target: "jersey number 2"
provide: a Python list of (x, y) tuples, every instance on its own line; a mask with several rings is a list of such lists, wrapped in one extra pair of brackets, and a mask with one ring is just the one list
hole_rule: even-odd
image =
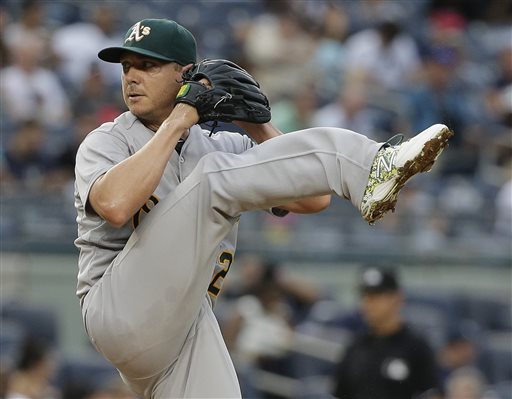
[(211, 282), (208, 288), (209, 294), (215, 297), (219, 294), (223, 281), (227, 274), (233, 261), (234, 257), (233, 252), (223, 251), (219, 256), (218, 261), (219, 265), (224, 266), (220, 271), (216, 273)]

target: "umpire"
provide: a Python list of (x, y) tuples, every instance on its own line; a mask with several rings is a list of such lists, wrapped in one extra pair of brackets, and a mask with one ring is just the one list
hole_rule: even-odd
[(368, 327), (367, 332), (354, 337), (353, 342), (347, 347), (336, 371), (334, 396), (341, 399), (431, 399), (440, 397), (437, 378), (438, 373), (434, 354), (426, 341), (411, 330), (402, 318), (401, 311), (404, 299), (396, 274), (391, 268), (368, 267), (363, 272), (359, 281), (361, 313)]

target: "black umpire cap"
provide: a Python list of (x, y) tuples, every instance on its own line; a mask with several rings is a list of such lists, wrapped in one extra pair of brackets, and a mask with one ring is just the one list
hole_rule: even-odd
[(383, 293), (387, 292), (400, 291), (400, 285), (395, 271), (393, 268), (381, 266), (370, 266), (365, 268), (364, 268), (360, 276), (359, 287), (361, 294)]

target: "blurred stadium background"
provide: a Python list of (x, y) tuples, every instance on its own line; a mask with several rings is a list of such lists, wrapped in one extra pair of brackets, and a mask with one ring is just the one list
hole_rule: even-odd
[[(273, 218), (262, 212), (247, 213), (241, 220), (238, 254), (216, 309), (238, 369), (246, 398), (328, 397), (330, 374), (354, 328), (349, 321), (357, 315), (356, 275), (361, 265), (383, 263), (394, 265), (400, 270), (407, 295), (405, 318), (426, 336), (440, 357), (455, 335), (473, 344), (473, 354), (466, 361), (480, 372), (481, 398), (512, 399), (511, 245), (512, 226), (512, 4), (504, 0), (377, 0), (357, 1), (325, 0), (81, 1), (32, 1), (4, 0), (0, 2), (1, 121), (0, 172), (1, 291), (0, 352), (2, 387), (20, 362), (28, 336), (35, 336), (52, 353), (54, 397), (77, 399), (89, 397), (117, 379), (113, 370), (94, 352), (83, 332), (78, 302), (74, 294), (77, 265), (75, 212), (73, 206), (74, 153), (84, 134), (125, 110), (120, 95), (118, 65), (100, 65), (96, 57), (98, 49), (121, 42), (127, 27), (145, 17), (173, 18), (189, 28), (197, 38), (200, 58), (230, 58), (254, 73), (271, 100), (274, 122), (284, 132), (320, 125), (346, 127), (383, 141), (397, 131), (409, 136), (433, 123), (444, 122), (456, 131), (455, 139), (432, 172), (417, 178), (401, 195), (397, 212), (369, 228), (346, 201), (334, 200), (329, 210), (317, 215)], [(233, 314), (243, 312), (248, 295), (258, 300), (246, 283), (258, 278), (272, 280), (280, 310), (275, 328), (284, 325), (286, 340), (253, 331), (255, 342), (241, 343), (240, 330), (233, 330)], [(271, 362), (259, 363), (242, 350), (251, 347)]]

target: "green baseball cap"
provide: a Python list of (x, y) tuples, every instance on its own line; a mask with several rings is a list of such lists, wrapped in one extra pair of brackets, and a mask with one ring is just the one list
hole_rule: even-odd
[(126, 33), (123, 46), (105, 48), (98, 53), (98, 57), (106, 62), (119, 63), (121, 54), (127, 51), (171, 62), (177, 62), (178, 64), (185, 65), (196, 62), (196, 41), (193, 35), (185, 28), (174, 21), (166, 19), (144, 19), (134, 24)]

